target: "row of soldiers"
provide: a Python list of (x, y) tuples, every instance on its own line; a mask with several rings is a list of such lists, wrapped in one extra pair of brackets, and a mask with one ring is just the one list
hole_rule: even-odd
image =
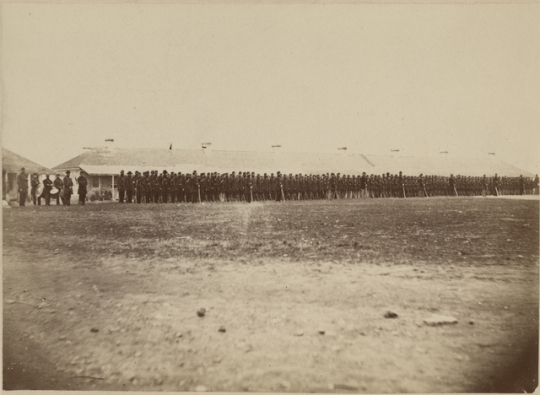
[(239, 201), (294, 200), (333, 199), (342, 198), (364, 198), (450, 196), (463, 196), (513, 194), (531, 194), (538, 191), (538, 176), (534, 179), (519, 177), (500, 177), (496, 174), (492, 177), (473, 177), (460, 175), (447, 177), (430, 175), (409, 176), (397, 174), (368, 175), (364, 172), (361, 176), (329, 173), (313, 175), (294, 174), (259, 174), (244, 172), (220, 174), (216, 172), (198, 175), (196, 171), (186, 174), (164, 171), (160, 173), (156, 170), (142, 173), (129, 171), (126, 176), (122, 170), (117, 180), (120, 202), (154, 203)]

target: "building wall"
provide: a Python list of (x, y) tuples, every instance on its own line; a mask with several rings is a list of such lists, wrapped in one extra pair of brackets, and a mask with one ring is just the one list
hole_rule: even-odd
[(117, 195), (116, 191), (113, 190), (112, 177), (111, 175), (89, 175), (88, 180), (88, 198), (98, 198), (98, 196), (103, 196), (103, 193), (108, 192), (112, 195), (113, 200)]

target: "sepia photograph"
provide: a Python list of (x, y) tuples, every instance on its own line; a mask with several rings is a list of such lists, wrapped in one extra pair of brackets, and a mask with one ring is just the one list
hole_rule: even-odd
[(3, 390), (72, 391), (324, 393), (533, 393), (538, 387), (540, 158), (540, 2), (534, 1), (501, 2), (331, 2), (301, 0), (257, 3), (249, 1), (91, 2), (5, 2), (1, 5), (2, 147)]

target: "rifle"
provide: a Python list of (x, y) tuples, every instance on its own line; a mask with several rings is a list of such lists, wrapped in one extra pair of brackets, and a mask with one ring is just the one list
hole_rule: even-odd
[(283, 191), (283, 187), (281, 183), (280, 186), (282, 198), (282, 200), (285, 200), (285, 196)]
[(253, 202), (253, 196), (252, 187), (250, 184), (250, 198), (251, 200), (249, 201)]
[(406, 198), (405, 188), (404, 185), (402, 185), (403, 197)]
[(197, 185), (198, 189), (198, 193), (199, 203), (202, 203), (201, 198), (200, 189), (200, 185)]
[(454, 189), (455, 196), (459, 196), (459, 195), (457, 191), (455, 185), (453, 189)]

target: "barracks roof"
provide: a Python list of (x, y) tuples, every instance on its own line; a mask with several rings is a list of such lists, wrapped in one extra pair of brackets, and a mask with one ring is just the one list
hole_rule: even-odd
[(95, 148), (53, 168), (59, 170), (82, 168), (90, 174), (118, 174), (121, 169), (126, 171), (134, 169), (141, 171), (166, 169), (170, 171), (190, 172), (194, 170), (201, 172), (212, 172), (253, 171), (259, 173), (292, 173), (317, 174), (333, 172), (339, 172), (343, 174), (360, 174), (364, 171), (368, 174), (397, 173), (401, 171), (407, 175), (429, 174), (446, 176), (453, 174), (476, 176), (498, 174), (502, 176), (534, 176), (530, 173), (519, 169), (493, 157), (467, 158), (450, 156), (418, 157), (395, 155), (367, 155), (351, 153), (318, 153), (238, 151), (190, 149), (166, 149), (144, 148), (140, 149), (122, 148)]
[(37, 173), (41, 174), (46, 173), (52, 173), (52, 170), (36, 163), (9, 150), (3, 147), (2, 148), (2, 169), (8, 173), (19, 173), (22, 167), (24, 167), (27, 173)]

